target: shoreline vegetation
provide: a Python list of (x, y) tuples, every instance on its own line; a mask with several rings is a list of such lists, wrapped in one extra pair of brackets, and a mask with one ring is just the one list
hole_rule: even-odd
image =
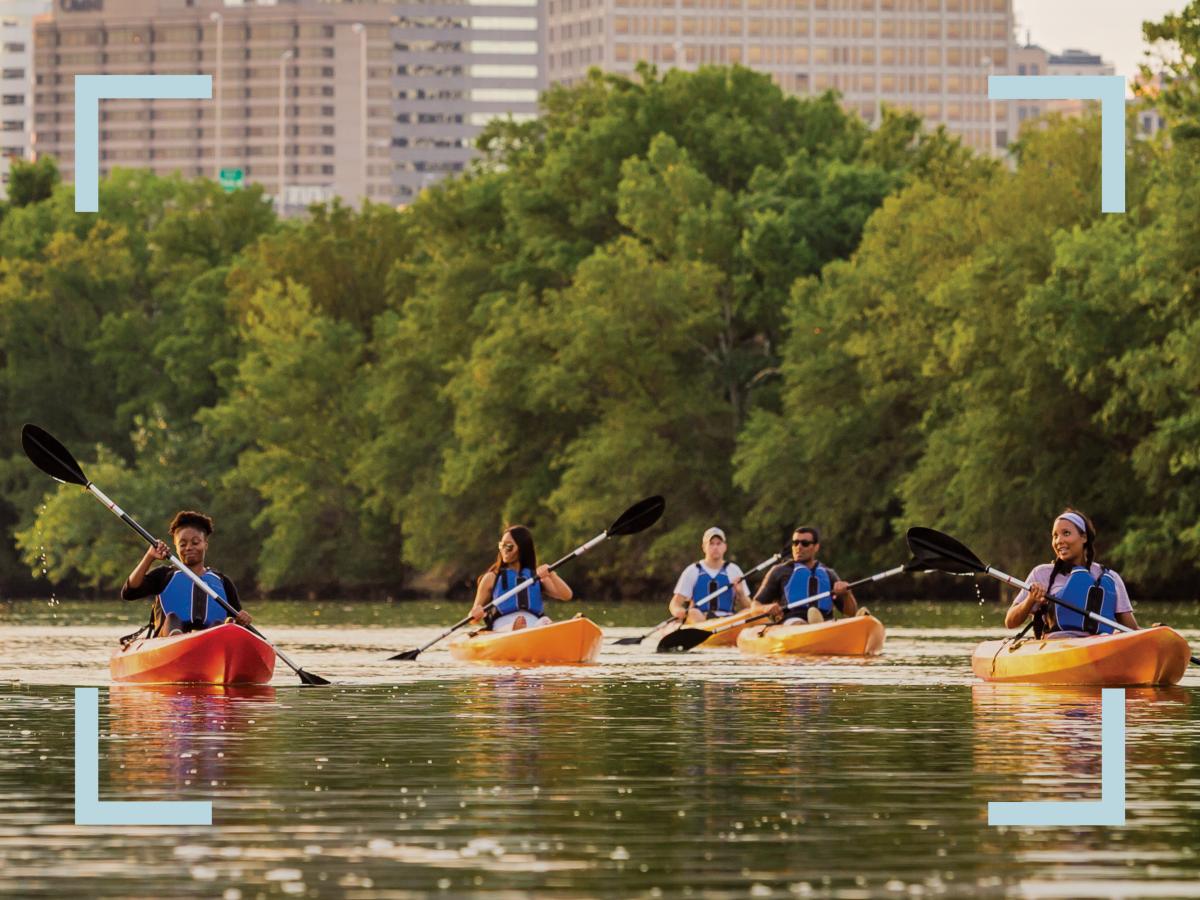
[[(280, 222), (259, 187), (225, 194), (215, 183), (120, 169), (100, 184), (100, 214), (77, 214), (51, 160), (16, 165), (0, 226), (0, 433), (8, 435), (0, 513), (0, 594), (83, 593), (110, 596), (139, 557), (137, 542), (76, 488), (51, 489), (21, 454), (16, 435), (31, 420), (75, 446), (90, 476), (155, 532), (181, 507), (214, 516), (211, 562), (250, 592), (295, 596), (458, 596), (485, 565), (504, 522), (529, 524), (547, 552), (572, 546), (638, 496), (665, 494), (668, 512), (657, 528), (572, 565), (569, 580), (593, 598), (663, 597), (709, 525), (721, 525), (738, 559), (769, 554), (802, 519), (822, 527), (825, 556), (844, 573), (872, 571), (904, 563), (903, 530), (916, 523), (957, 533), (1018, 574), (1049, 558), (1049, 521), (1066, 503), (1087, 510), (1099, 524), (1099, 559), (1123, 571), (1135, 595), (1194, 598), (1200, 548), (1200, 108), (1169, 82), (1153, 100), (1172, 126), (1155, 140), (1129, 140), (1126, 216), (1101, 215), (1099, 116), (1046, 120), (1010, 148), (1015, 166), (980, 158), (910, 114), (890, 110), (874, 131), (842, 111), (835, 96), (788, 98), (763, 75), (738, 67), (621, 77), (603, 74), (546, 92), (537, 121), (493, 123), (478, 139), (482, 157), (465, 175), (435, 184), (408, 208), (326, 206)], [(1197, 3), (1146, 35), (1183, 41), (1181, 59), (1196, 59)]]

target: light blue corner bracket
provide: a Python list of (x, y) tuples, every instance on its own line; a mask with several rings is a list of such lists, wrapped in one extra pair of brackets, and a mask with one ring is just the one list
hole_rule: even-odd
[(99, 100), (104, 99), (212, 99), (212, 77), (208, 75), (76, 75), (75, 80), (75, 212), (98, 212), (99, 153)]
[(1097, 801), (1071, 802), (989, 802), (988, 807), (988, 824), (992, 826), (1122, 826), (1126, 819), (1125, 786), (1125, 691), (1121, 689), (1104, 689), (1102, 693), (1101, 714), (1101, 799)]
[(989, 76), (988, 81), (988, 97), (993, 100), (1099, 100), (1101, 105), (1101, 151), (1102, 185), (1101, 211), (1105, 213), (1125, 213), (1125, 100), (1126, 80), (1124, 76)]
[(212, 825), (212, 803), (205, 801), (121, 802), (99, 801), (98, 754), (98, 690), (94, 688), (75, 688), (75, 825)]

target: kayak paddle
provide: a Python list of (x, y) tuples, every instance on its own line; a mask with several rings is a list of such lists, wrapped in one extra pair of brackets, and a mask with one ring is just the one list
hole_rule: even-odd
[[(642, 531), (656, 523), (665, 510), (665, 499), (660, 496), (653, 496), (638, 502), (625, 511), (609, 528), (549, 566), (549, 570), (553, 571), (569, 560), (582, 554), (610, 537), (635, 534)], [(472, 621), (469, 616), (461, 620), (426, 644), (418, 648), (401, 652), (388, 658), (390, 660), (414, 660), (424, 651)], [(485, 610), (529, 588), (538, 579), (529, 577), (484, 606)]]
[[(988, 565), (982, 561), (968, 548), (954, 538), (930, 528), (914, 527), (907, 531), (908, 544), (915, 558), (919, 558), (925, 567), (956, 574), (983, 573), (1011, 586), (1028, 591), (1032, 585)], [(1093, 620), (1107, 625), (1118, 631), (1131, 632), (1135, 630), (1093, 611), (1083, 609), (1052, 594), (1046, 594), (1047, 600)], [(1200, 665), (1200, 658), (1190, 657), (1192, 664)]]
[[(772, 613), (762, 613), (738, 622), (733, 622), (709, 631), (693, 627), (681, 628), (664, 636), (657, 646), (657, 652), (668, 652), (672, 651), (685, 652), (698, 646), (717, 634), (770, 617)], [(847, 584), (848, 590), (866, 583), (885, 579), (903, 573), (925, 568), (925, 564), (915, 559), (905, 564)], [(784, 611), (797, 609), (834, 595), (832, 591), (826, 591), (784, 606)]]
[[(56, 439), (42, 428), (32, 424), (25, 424), (22, 429), (22, 446), (31, 463), (58, 482), (81, 485), (153, 547), (157, 545), (158, 540), (119, 507), (88, 479), (70, 452)], [(174, 567), (188, 577), (232, 616), (237, 612), (206, 583), (172, 553), (168, 558)], [(304, 685), (329, 685), (329, 681), (297, 666), (277, 647), (271, 645), (276, 655), (297, 674)], [(269, 644), (264, 635), (251, 625), (243, 626)]]
[[(777, 562), (781, 559), (782, 554), (777, 553), (764, 561), (742, 576), (737, 582), (718, 589), (696, 602), (695, 608), (700, 609), (707, 606), (709, 602), (725, 591), (736, 586), (736, 583), (744, 582), (746, 578)], [(646, 633), (640, 636), (621, 638), (613, 642), (613, 645), (634, 645), (639, 644), (650, 636), (673, 622), (677, 621), (677, 617), (671, 616)]]

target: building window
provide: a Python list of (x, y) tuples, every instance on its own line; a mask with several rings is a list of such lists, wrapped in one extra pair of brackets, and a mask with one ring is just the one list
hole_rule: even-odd
[(25, 95), (3, 95), (2, 100), (2, 105), (9, 106), (20, 105), (24, 105), (25, 101)]

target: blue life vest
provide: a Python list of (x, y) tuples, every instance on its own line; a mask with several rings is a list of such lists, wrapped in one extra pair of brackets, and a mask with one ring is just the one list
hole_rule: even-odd
[[(190, 578), (176, 570), (158, 597), (164, 615), (173, 613), (192, 630), (198, 630), (222, 623), (231, 615), (227, 610), (201, 590)], [(217, 572), (208, 568), (200, 578), (219, 596), (228, 602), (222, 578)]]
[(692, 602), (698, 602), (719, 589), (724, 589), (722, 593), (710, 600), (702, 611), (706, 612), (709, 618), (732, 613), (734, 608), (734, 591), (730, 589), (731, 581), (726, 572), (728, 562), (724, 563), (716, 576), (711, 576), (698, 561), (696, 565), (698, 576), (692, 592)]
[[(785, 596), (788, 605), (815, 595), (830, 592), (833, 587), (827, 568), (818, 563), (814, 570), (801, 563), (794, 563), (794, 570), (785, 587)], [(833, 596), (828, 596), (812, 604), (786, 610), (787, 617), (804, 617), (808, 607), (817, 607), (828, 620), (833, 614)]]
[[(1115, 579), (1109, 570), (1102, 568), (1100, 576), (1093, 578), (1089, 570), (1082, 566), (1076, 566), (1072, 570), (1063, 588), (1054, 593), (1063, 600), (1075, 606), (1116, 620), (1117, 587)], [(1090, 634), (1102, 634), (1113, 633), (1114, 629), (1110, 626), (1056, 604), (1054, 610), (1059, 630), (1084, 632)]]
[(494, 599), (509, 591), (518, 584), (530, 578), (536, 579), (532, 585), (498, 604), (493, 606), (494, 614), (488, 618), (490, 622), (501, 616), (520, 611), (526, 611), (539, 618), (543, 615), (543, 600), (540, 582), (536, 578), (536, 574), (527, 569), (515, 570), (504, 567), (497, 573), (492, 595)]

